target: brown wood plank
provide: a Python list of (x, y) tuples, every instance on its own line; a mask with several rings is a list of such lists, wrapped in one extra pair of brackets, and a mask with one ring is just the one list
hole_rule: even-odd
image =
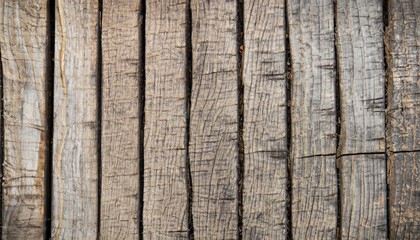
[(390, 239), (415, 239), (420, 238), (420, 178), (418, 170), (420, 159), (420, 112), (420, 59), (420, 2), (416, 0), (389, 0), (388, 5), (388, 17), (389, 25), (387, 35), (387, 48), (389, 76), (388, 81), (388, 110), (387, 135), (389, 155), (390, 187)]
[(335, 238), (336, 234), (337, 202), (336, 165), (335, 163), (336, 145), (335, 76), (334, 31), (334, 13), (332, 0), (312, 1), (298, 1), (294, 0), (287, 2), (292, 64), (291, 101), (291, 110), (292, 132), (291, 141), (292, 159), (292, 236), (297, 239), (312, 239)]
[(97, 150), (97, 125), (96, 121), (97, 107), (96, 103), (97, 51), (98, 3), (94, 1), (84, 2), (79, 0), (77, 4), (69, 0), (56, 1), (55, 43), (54, 104), (53, 174), (52, 239), (74, 239), (87, 238), (92, 239), (96, 238), (98, 205), (97, 196), (98, 183)]
[(245, 239), (286, 239), (287, 235), (287, 145), (286, 90), (285, 21), (285, 2), (274, 0), (244, 1), (244, 30), (245, 48), (243, 73), (244, 91), (244, 128), (243, 132), (245, 157), (244, 169), (243, 210), (243, 232)]
[[(381, 1), (359, 0), (338, 0), (337, 5), (337, 45), (340, 97), (340, 124), (341, 128), (338, 152), (340, 159), (341, 216), (341, 237), (345, 239), (383, 239), (387, 237), (386, 165), (385, 154), (385, 82), (383, 38), (383, 14)], [(378, 153), (373, 155), (368, 153)]]
[(186, 58), (185, 20), (186, 6), (185, 0), (173, 0), (167, 1), (154, 0), (147, 1), (146, 28), (146, 65), (145, 112), (144, 173), (144, 208), (143, 212), (144, 234), (144, 239), (157, 239), (161, 238), (172, 239), (187, 239), (187, 201), (185, 175), (185, 160), (186, 150), (184, 144), (186, 122), (185, 113), (185, 88), (186, 78), (184, 69)]
[(5, 0), (0, 3), (0, 44), (3, 71), (4, 111), (4, 147), (5, 151), (3, 185), (2, 239), (42, 239), (44, 224), (43, 220), (44, 208), (44, 166), (45, 158), (44, 154), (45, 140), (45, 97), (47, 29), (46, 24), (47, 0), (21, 1)]
[(139, 74), (139, 30), (138, 23), (139, 1), (117, 0), (119, 1), (103, 1), (102, 30), (102, 133), (101, 141), (102, 175), (100, 221), (100, 237), (106, 239), (137, 239), (139, 234), (138, 229), (138, 219), (139, 164), (139, 137), (138, 133), (139, 129), (139, 102), (138, 98)]
[(237, 235), (237, 198), (238, 128), (237, 77), (236, 14), (236, 2), (219, 0), (215, 1), (209, 1), (191, 0), (192, 16), (193, 78), (191, 100), (190, 138), (190, 154), (193, 195), (192, 211), (194, 219), (195, 236), (198, 240), (204, 238), (221, 239), (235, 239)]

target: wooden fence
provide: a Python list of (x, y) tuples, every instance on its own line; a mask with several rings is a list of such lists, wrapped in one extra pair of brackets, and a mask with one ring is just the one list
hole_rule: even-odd
[(1, 141), (2, 181), (1, 235), (3, 239), (318, 239), (420, 239), (420, 0), (92, 0), (0, 0)]

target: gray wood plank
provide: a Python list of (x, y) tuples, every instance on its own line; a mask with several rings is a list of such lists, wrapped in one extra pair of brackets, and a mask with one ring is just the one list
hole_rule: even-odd
[(4, 113), (4, 143), (5, 155), (3, 167), (4, 176), (2, 176), (3, 186), (2, 239), (42, 239), (44, 225), (43, 221), (44, 207), (44, 179), (45, 115), (46, 47), (47, 37), (46, 18), (47, 0), (37, 0), (28, 2), (22, 1), (5, 0), (0, 2), (0, 45), (3, 71)]
[(244, 92), (244, 128), (243, 133), (245, 157), (243, 191), (243, 239), (286, 239), (287, 235), (287, 138), (286, 98), (285, 25), (285, 2), (274, 0), (244, 1), (244, 35), (245, 43), (243, 74)]
[(97, 127), (96, 118), (97, 110), (96, 101), (97, 51), (98, 3), (94, 1), (87, 2), (79, 1), (75, 4), (73, 0), (56, 1), (55, 43), (54, 90), (54, 128), (53, 151), (52, 239), (77, 239), (84, 238), (95, 239), (97, 234), (97, 214), (98, 210), (97, 191), (98, 187), (97, 146)]
[(389, 0), (388, 5), (388, 13), (389, 25), (387, 35), (387, 49), (389, 78), (388, 79), (388, 114), (387, 135), (389, 155), (390, 187), (390, 239), (415, 239), (420, 238), (420, 195), (418, 166), (420, 161), (420, 129), (420, 106), (419, 102), (420, 96), (420, 41), (420, 2), (416, 0)]
[(287, 2), (292, 63), (291, 100), (291, 110), (292, 132), (291, 141), (292, 153), (291, 157), (292, 165), (292, 234), (295, 239), (310, 239), (336, 238), (337, 201), (336, 166), (335, 162), (336, 146), (335, 76), (334, 31), (334, 13), (332, 0), (312, 1), (299, 1), (295, 0)]
[(195, 235), (197, 239), (207, 238), (216, 239), (235, 239), (237, 235), (237, 196), (238, 130), (237, 75), (236, 32), (236, 2), (219, 0), (215, 1), (209, 1), (191, 0), (192, 16), (193, 77), (191, 100), (190, 138), (190, 155), (193, 190), (193, 199), (192, 210), (194, 219)]
[(139, 122), (138, 118), (139, 112), (138, 88), (139, 84), (139, 29), (138, 25), (139, 1), (119, 0), (115, 1), (103, 1), (102, 30), (102, 131), (101, 141), (102, 175), (100, 221), (100, 237), (104, 239), (135, 239), (139, 238), (138, 219), (139, 166)]
[[(340, 124), (341, 128), (338, 152), (340, 159), (341, 215), (341, 237), (345, 239), (383, 239), (387, 237), (387, 221), (385, 139), (385, 80), (383, 38), (383, 20), (382, 1), (356, 0), (338, 0), (337, 5), (337, 45), (340, 97)], [(368, 153), (378, 153), (373, 155)]]
[(185, 175), (185, 160), (186, 150), (184, 144), (186, 122), (185, 95), (185, 66), (186, 56), (185, 21), (186, 5), (185, 0), (173, 0), (167, 1), (154, 0), (147, 1), (146, 28), (146, 57), (145, 110), (144, 175), (144, 208), (143, 212), (144, 234), (144, 239), (187, 239), (187, 201)]

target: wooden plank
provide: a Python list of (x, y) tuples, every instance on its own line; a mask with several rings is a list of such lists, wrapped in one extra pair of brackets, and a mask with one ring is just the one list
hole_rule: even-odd
[(100, 237), (106, 239), (137, 239), (139, 234), (138, 230), (138, 219), (139, 164), (139, 122), (138, 118), (139, 112), (138, 88), (139, 84), (139, 30), (138, 23), (139, 1), (118, 0), (118, 1), (103, 1), (102, 30), (102, 75), (103, 79), (102, 90), (102, 134), (101, 138), (102, 174), (100, 221)]
[(208, 237), (216, 239), (235, 239), (237, 235), (237, 199), (238, 127), (237, 76), (236, 15), (236, 2), (220, 0), (214, 1), (207, 1), (191, 0), (192, 19), (193, 77), (191, 99), (190, 139), (190, 151), (191, 171), (193, 187), (193, 198), (192, 213), (194, 218), (195, 238), (200, 239)]
[(334, 13), (332, 0), (312, 1), (294, 1), (287, 2), (292, 64), (291, 101), (291, 110), (292, 132), (291, 140), (292, 180), (292, 236), (297, 239), (307, 239), (336, 238), (337, 199), (336, 168), (335, 164), (336, 142), (335, 78), (334, 29)]
[(97, 148), (97, 124), (96, 120), (97, 108), (96, 102), (97, 52), (98, 3), (94, 1), (85, 2), (79, 0), (77, 4), (69, 0), (61, 0), (56, 2), (56, 27), (54, 89), (54, 117), (53, 166), (53, 186), (52, 235), (53, 239), (70, 239), (87, 238), (92, 239), (96, 238), (98, 205), (97, 196), (98, 183)]
[(47, 0), (37, 0), (28, 2), (7, 0), (0, 3), (0, 46), (2, 59), (4, 92), (4, 147), (5, 151), (3, 185), (3, 196), (2, 239), (42, 239), (44, 224), (43, 220), (44, 208), (44, 166), (45, 158), (44, 154), (45, 142), (45, 97), (47, 28), (46, 26)]
[(155, 239), (159, 238), (174, 239), (187, 239), (187, 220), (188, 214), (185, 175), (185, 158), (186, 153), (184, 142), (186, 122), (185, 95), (185, 85), (186, 81), (185, 70), (186, 53), (185, 22), (186, 5), (185, 0), (175, 0), (167, 1), (154, 0), (147, 1), (146, 28), (146, 71), (145, 108), (144, 179), (144, 208), (143, 212), (144, 234), (144, 239)]
[(259, 1), (244, 1), (244, 30), (245, 48), (243, 73), (244, 91), (244, 146), (245, 156), (244, 169), (243, 210), (243, 225), (244, 239), (287, 239), (287, 145), (286, 90), (285, 21), (285, 2), (274, 0), (261, 0)]
[(350, 238), (365, 239), (387, 239), (386, 163), (385, 156), (385, 82), (383, 36), (383, 19), (382, 2), (378, 0), (374, 1), (364, 0), (339, 0), (337, 4), (337, 45), (340, 97), (340, 123), (341, 127), (338, 154), (341, 162), (340, 168), (341, 208), (341, 237), (346, 239)]
[(420, 96), (420, 44), (418, 40), (420, 36), (420, 2), (415, 0), (389, 0), (388, 5), (388, 15), (389, 25), (387, 35), (387, 47), (389, 78), (388, 83), (388, 107), (387, 111), (388, 117), (387, 132), (390, 179), (390, 239), (413, 239), (420, 238), (420, 177), (418, 171), (420, 159), (420, 127), (420, 106), (419, 102)]

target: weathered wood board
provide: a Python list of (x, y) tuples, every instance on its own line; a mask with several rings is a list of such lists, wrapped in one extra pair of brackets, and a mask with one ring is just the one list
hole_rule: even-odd
[(187, 200), (185, 176), (185, 166), (186, 150), (184, 144), (186, 121), (186, 88), (186, 78), (184, 69), (186, 60), (186, 35), (185, 16), (187, 7), (184, 0), (178, 0), (164, 1), (155, 0), (146, 2), (147, 13), (146, 18), (146, 57), (145, 109), (144, 152), (144, 235), (144, 239), (187, 239), (187, 219), (188, 215), (187, 208)]
[(387, 138), (388, 142), (390, 198), (390, 239), (415, 239), (420, 238), (420, 177), (419, 173), (420, 161), (420, 67), (420, 2), (416, 0), (389, 0), (388, 5), (388, 17), (389, 25), (386, 34), (387, 38), (388, 80)]
[(341, 228), (340, 234), (343, 239), (387, 239), (387, 200), (385, 142), (385, 83), (383, 21), (382, 1), (356, 0), (338, 0), (336, 13), (338, 77), (340, 106), (340, 130), (338, 151), (340, 174), (340, 190), (341, 205), (340, 224)]
[(192, 40), (193, 62), (193, 73), (191, 99), (190, 147), (191, 174), (193, 185), (193, 195), (192, 214), (194, 218), (194, 231), (196, 239), (201, 239), (210, 236), (215, 239), (234, 239), (237, 235), (237, 198), (238, 128), (237, 65), (236, 1), (210, 1), (191, 0), (192, 15)]
[(53, 145), (53, 178), (52, 221), (52, 239), (79, 239), (84, 238), (93, 239), (97, 236), (98, 191), (97, 132), (96, 78), (98, 73), (97, 64), (97, 49), (98, 3), (94, 1), (73, 3), (75, 1), (65, 0), (56, 1), (55, 35), (54, 78), (54, 122)]
[(44, 226), (44, 170), (45, 154), (44, 150), (46, 142), (45, 135), (45, 97), (46, 66), (47, 20), (47, 0), (37, 0), (28, 2), (20, 1), (6, 0), (0, 3), (0, 42), (3, 82), (4, 103), (4, 151), (2, 185), (3, 189), (2, 204), (2, 239), (42, 239)]
[(324, 0), (310, 2), (288, 1), (287, 10), (288, 15), (292, 66), (291, 97), (291, 125), (292, 197), (292, 236), (296, 239), (312, 239), (335, 238), (337, 221), (337, 187), (336, 162), (336, 134), (335, 81), (334, 26), (334, 10), (332, 0)]
[(139, 1), (117, 0), (119, 1), (103, 1), (102, 26), (102, 90), (101, 97), (102, 101), (101, 150), (102, 165), (101, 170), (100, 225), (100, 237), (104, 239), (137, 239), (139, 235), (138, 228), (138, 210), (140, 201), (138, 200), (139, 188), (139, 117), (139, 25)]
[(287, 239), (287, 163), (288, 151), (287, 147), (286, 86), (285, 19), (285, 1), (270, 0), (244, 1), (244, 57), (243, 72), (244, 94), (244, 127), (243, 131), (244, 147), (244, 156), (243, 223), (243, 239)]

